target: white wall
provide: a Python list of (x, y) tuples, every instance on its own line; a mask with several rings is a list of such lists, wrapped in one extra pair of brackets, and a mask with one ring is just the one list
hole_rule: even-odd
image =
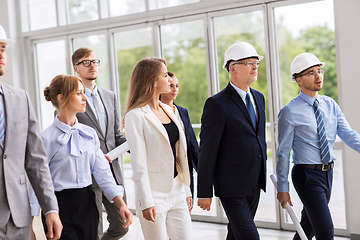
[[(360, 63), (359, 59), (360, 55), (360, 16), (359, 12), (360, 8), (360, 1), (356, 0), (334, 0), (335, 23), (336, 52), (338, 84), (339, 103), (350, 125), (360, 134), (360, 111), (359, 107), (360, 101), (360, 80), (359, 71)], [(344, 165), (344, 178), (346, 201), (347, 224), (351, 235), (351, 239), (360, 239), (360, 155), (356, 152), (348, 147), (346, 147), (343, 153)]]

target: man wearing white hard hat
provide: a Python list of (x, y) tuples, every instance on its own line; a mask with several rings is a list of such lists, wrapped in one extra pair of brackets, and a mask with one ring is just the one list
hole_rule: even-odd
[[(303, 204), (301, 219), (301, 225), (309, 240), (315, 236), (317, 240), (334, 238), (334, 228), (328, 205), (331, 195), (334, 163), (333, 146), (337, 135), (349, 146), (360, 153), (360, 135), (350, 127), (337, 103), (330, 97), (318, 94), (324, 84), (324, 69), (325, 63), (320, 61), (313, 53), (301, 53), (291, 62), (291, 81), (296, 82), (300, 88), (300, 94), (284, 106), (278, 114), (278, 134), (279, 146), (277, 150), (277, 185), (278, 193), (277, 198), (284, 209), (287, 203), (292, 205), (289, 193), (289, 181), (288, 181), (290, 153), (293, 149), (293, 161), (292, 178), (293, 184)], [(300, 236), (296, 233), (293, 239), (300, 239)]]
[[(47, 161), (46, 154), (42, 142), (39, 128), (34, 111), (31, 105), (28, 95), (22, 90), (0, 83), (0, 239), (30, 240), (30, 233), (31, 217), (27, 186), (27, 176), (30, 181), (34, 189), (43, 210), (46, 214), (46, 221), (47, 225), (50, 230), (47, 236), (50, 239), (59, 239), (61, 234), (62, 227), (58, 213), (58, 206)], [(12, 45), (14, 41), (7, 38), (4, 28), (0, 24), (0, 76), (4, 75), (7, 62), (6, 48)]]
[(259, 239), (259, 235), (253, 220), (258, 206), (261, 188), (265, 191), (266, 183), (266, 163), (265, 118), (265, 102), (263, 94), (249, 87), (257, 78), (259, 62), (264, 57), (258, 55), (255, 49), (251, 44), (244, 42), (234, 43), (226, 52), (223, 67), (229, 74), (229, 83), (225, 89), (206, 100), (201, 121), (200, 145), (198, 165), (198, 205), (205, 210), (210, 210), (214, 187), (216, 196), (220, 198), (229, 221), (228, 228), (227, 240), (252, 239)]

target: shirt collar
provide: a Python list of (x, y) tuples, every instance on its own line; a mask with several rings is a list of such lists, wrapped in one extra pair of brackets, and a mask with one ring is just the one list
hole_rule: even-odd
[(2, 83), (0, 81), (0, 94), (4, 94), (3, 93)]
[(301, 91), (300, 90), (299, 97), (310, 105), (313, 106), (315, 99), (318, 99), (319, 103), (321, 100), (321, 95), (318, 94), (316, 98), (314, 98), (306, 94)]
[(75, 118), (75, 124), (72, 126), (70, 126), (62, 122), (58, 119), (58, 117), (57, 115), (54, 119), (54, 125), (59, 129), (65, 133), (68, 133), (73, 129), (83, 130), (80, 127), (80, 125), (76, 117)]
[(85, 87), (85, 94), (88, 98), (91, 97), (92, 92), (94, 92), (97, 96), (99, 93), (98, 92), (98, 88), (96, 84), (95, 85), (95, 86), (93, 90), (89, 89), (90, 88)]
[[(240, 96), (242, 99), (246, 99), (246, 94), (247, 92), (241, 89), (236, 86), (230, 81), (231, 86), (235, 87), (234, 88)], [(251, 94), (250, 91), (249, 92), (248, 90), (249, 94)]]

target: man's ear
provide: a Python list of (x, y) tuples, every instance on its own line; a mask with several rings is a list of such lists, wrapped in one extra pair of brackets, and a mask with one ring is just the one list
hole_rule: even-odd
[(74, 66), (73, 67), (74, 70), (77, 74), (78, 72), (78, 66), (76, 65)]

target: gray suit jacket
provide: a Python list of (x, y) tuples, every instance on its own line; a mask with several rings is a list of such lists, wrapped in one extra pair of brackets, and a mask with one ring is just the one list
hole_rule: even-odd
[(0, 202), (0, 227), (6, 225), (9, 211), (14, 222), (17, 227), (25, 227), (31, 225), (31, 217), (27, 186), (26, 174), (34, 189), (35, 193), (44, 212), (45, 213), (51, 210), (58, 210), (58, 206), (47, 161), (47, 157), (42, 142), (40, 132), (35, 113), (33, 109), (27, 94), (22, 90), (18, 89), (2, 84), (6, 117), (5, 147), (2, 149), (3, 155), (1, 160), (3, 164), (3, 177), (0, 181), (4, 180), (5, 189), (0, 189), (3, 193), (6, 191), (7, 202)]
[[(112, 150), (116, 147), (125, 142), (126, 140), (123, 136), (120, 130), (120, 125), (119, 121), (117, 105), (115, 93), (111, 91), (98, 87), (98, 91), (101, 99), (104, 105), (107, 116), (107, 129), (105, 134), (102, 133), (100, 126), (89, 104), (87, 104), (85, 113), (77, 113), (77, 117), (79, 122), (94, 128), (96, 131), (100, 141), (100, 148), (105, 154)], [(123, 185), (123, 182), (120, 165), (118, 159), (116, 159), (111, 163), (111, 167), (115, 178), (118, 184)]]

